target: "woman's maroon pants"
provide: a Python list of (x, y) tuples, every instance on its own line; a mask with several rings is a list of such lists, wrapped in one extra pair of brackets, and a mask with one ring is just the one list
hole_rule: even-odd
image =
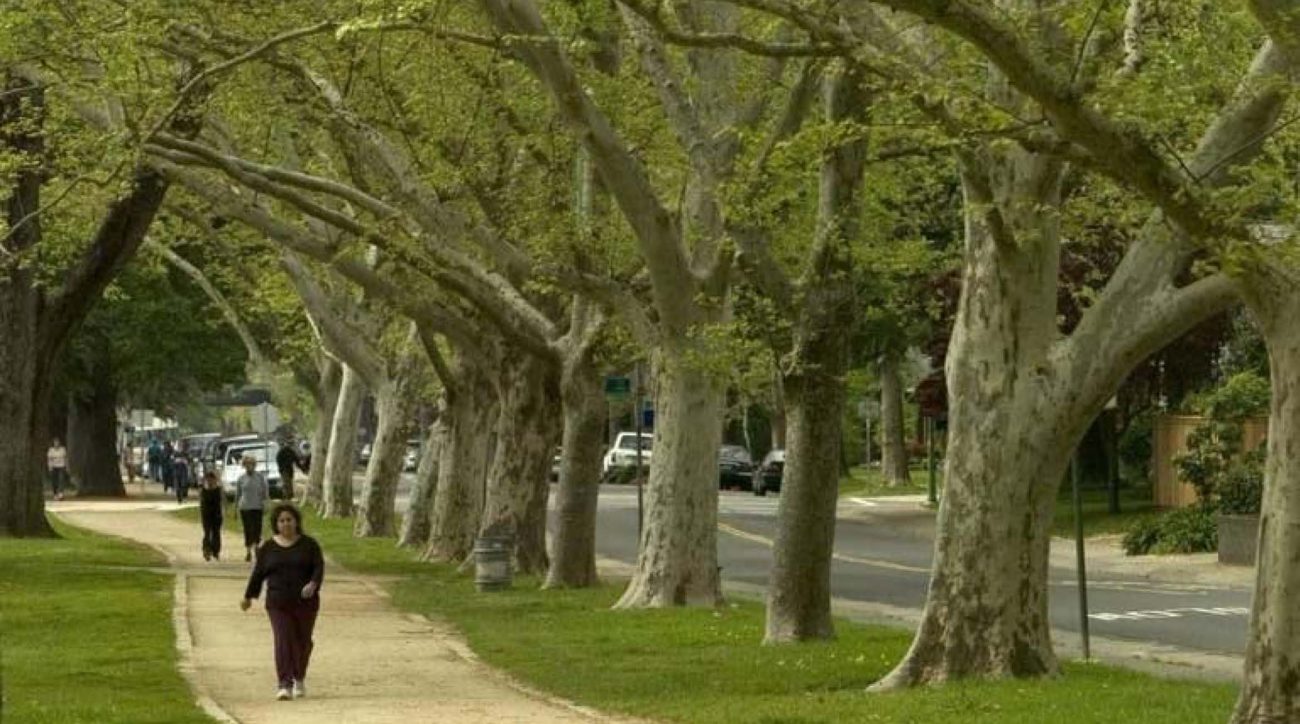
[(289, 601), (267, 601), (266, 607), (274, 634), (274, 654), (279, 686), (289, 688), (294, 680), (301, 681), (305, 678), (313, 646), (312, 635), (320, 604), (319, 597), (315, 596), (309, 599), (300, 599)]

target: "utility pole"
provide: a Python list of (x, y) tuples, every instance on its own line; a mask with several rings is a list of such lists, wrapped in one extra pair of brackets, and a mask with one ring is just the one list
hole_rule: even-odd
[(1078, 451), (1076, 450), (1071, 463), (1071, 473), (1075, 530), (1077, 571), (1077, 582), (1079, 594), (1079, 622), (1082, 639), (1083, 656), (1085, 660), (1090, 659), (1090, 637), (1087, 594), (1087, 583), (1084, 540), (1084, 530), (1082, 514), (1081, 481), (1082, 474)]

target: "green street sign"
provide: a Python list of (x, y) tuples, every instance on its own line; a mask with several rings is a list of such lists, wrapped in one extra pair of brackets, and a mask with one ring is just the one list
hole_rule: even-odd
[(604, 379), (604, 390), (607, 397), (618, 398), (624, 398), (630, 396), (632, 392), (632, 380), (628, 377), (609, 376)]

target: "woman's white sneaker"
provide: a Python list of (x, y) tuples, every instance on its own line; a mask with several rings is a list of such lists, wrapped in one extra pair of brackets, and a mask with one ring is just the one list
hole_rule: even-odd
[(289, 688), (282, 687), (277, 690), (276, 699), (281, 701), (288, 700), (292, 698), (292, 694)]
[(293, 683), (292, 694), (293, 698), (296, 699), (304, 698), (306, 694), (305, 682), (296, 679)]

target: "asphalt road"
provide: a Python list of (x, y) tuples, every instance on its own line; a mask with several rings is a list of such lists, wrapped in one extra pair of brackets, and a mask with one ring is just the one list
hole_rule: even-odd
[[(1201, 585), (1160, 584), (1136, 578), (1105, 575), (1089, 579), (1090, 628), (1094, 636), (1171, 645), (1181, 648), (1231, 654), (1244, 653), (1250, 591)], [(933, 543), (914, 528), (840, 519), (836, 532), (835, 561), (832, 568), (832, 593), (836, 598), (916, 609), (923, 607)], [(766, 586), (771, 560), (770, 540), (774, 537), (778, 498), (723, 491), (719, 503), (719, 562), (726, 580)], [(636, 556), (636, 497), (634, 487), (603, 486), (600, 499), (597, 544), (600, 555), (633, 564)], [(1079, 631), (1076, 572), (1053, 568), (1050, 574), (1050, 615), (1054, 628)]]

